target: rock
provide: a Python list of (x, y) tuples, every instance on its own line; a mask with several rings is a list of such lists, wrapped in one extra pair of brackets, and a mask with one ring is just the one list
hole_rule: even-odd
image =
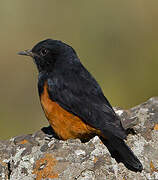
[(97, 136), (85, 143), (81, 143), (79, 139), (64, 141), (53, 138), (46, 140), (46, 135), (41, 129), (33, 134), (18, 136), (5, 141), (0, 141), (0, 179), (5, 180), (9, 179), (14, 180), (30, 180), (34, 179), (39, 180), (43, 179), (80, 180), (106, 180), (104, 179), (113, 180), (135, 180), (158, 179), (158, 98), (156, 97), (148, 100), (148, 101), (129, 110), (124, 110), (116, 107), (116, 113), (121, 117), (123, 125), (125, 129), (133, 128), (134, 131), (130, 130), (129, 132), (135, 132), (135, 134), (128, 134), (127, 143), (142, 162), (144, 169), (141, 173), (136, 173), (126, 169), (122, 163), (118, 164), (116, 162), (110, 155), (106, 147), (101, 142)]

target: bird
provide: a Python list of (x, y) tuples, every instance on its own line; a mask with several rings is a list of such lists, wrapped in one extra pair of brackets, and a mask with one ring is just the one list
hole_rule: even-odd
[(48, 120), (50, 125), (57, 136), (62, 140), (74, 139), (78, 138), (82, 140), (91, 138), (97, 135), (109, 151), (112, 157), (119, 163), (123, 163), (127, 169), (136, 172), (141, 172), (143, 168), (142, 164), (133, 152), (125, 142), (127, 134), (122, 126), (120, 118), (116, 114), (114, 110), (104, 94), (99, 84), (87, 69), (82, 64), (75, 50), (69, 45), (59, 40), (47, 39), (39, 42), (30, 50), (20, 51), (18, 54), (32, 57), (35, 64), (38, 70), (38, 91), (41, 104), (46, 117)]

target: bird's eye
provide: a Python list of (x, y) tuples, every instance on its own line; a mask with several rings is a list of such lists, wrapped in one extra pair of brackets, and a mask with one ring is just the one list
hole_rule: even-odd
[(43, 48), (43, 49), (40, 50), (40, 54), (41, 56), (45, 56), (48, 52), (48, 50)]

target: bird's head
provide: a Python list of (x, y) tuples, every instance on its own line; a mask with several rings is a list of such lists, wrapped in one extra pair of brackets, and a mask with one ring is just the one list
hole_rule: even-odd
[(58, 63), (58, 64), (62, 63), (66, 61), (73, 61), (74, 57), (78, 57), (77, 56), (73, 48), (70, 46), (58, 40), (47, 39), (45, 40), (40, 42), (35, 45), (31, 50), (27, 50), (19, 52), (18, 54), (20, 55), (24, 55), (29, 56), (33, 58), (35, 63), (36, 64), (39, 71), (39, 72), (46, 71), (52, 71), (55, 64)]

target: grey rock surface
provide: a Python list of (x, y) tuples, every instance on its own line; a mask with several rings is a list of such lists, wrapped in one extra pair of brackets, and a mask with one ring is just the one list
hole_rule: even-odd
[(133, 128), (136, 134), (128, 134), (127, 143), (142, 162), (144, 169), (141, 173), (135, 173), (125, 168), (122, 163), (118, 164), (116, 162), (110, 155), (106, 147), (101, 142), (97, 136), (85, 143), (81, 143), (79, 139), (64, 141), (58, 140), (54, 138), (50, 139), (46, 139), (46, 135), (40, 130), (32, 134), (15, 137), (5, 141), (0, 141), (0, 179), (5, 180), (9, 179), (14, 180), (30, 180), (34, 179), (39, 180), (45, 179), (46, 180), (52, 179), (71, 180), (147, 180), (145, 179), (154, 180), (158, 179), (158, 98), (156, 97), (150, 99), (146, 102), (129, 110), (125, 110), (118, 108), (115, 109), (117, 114), (121, 117), (124, 129)]

